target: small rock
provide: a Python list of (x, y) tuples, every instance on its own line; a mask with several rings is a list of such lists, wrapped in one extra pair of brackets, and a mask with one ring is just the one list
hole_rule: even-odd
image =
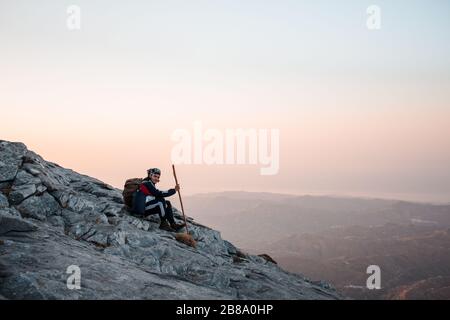
[(115, 246), (120, 246), (125, 244), (126, 242), (127, 233), (122, 231), (118, 231), (111, 234), (108, 237), (108, 245)]
[(103, 210), (101, 211), (108, 217), (118, 216), (121, 211), (122, 213), (123, 206), (115, 205), (111, 205), (107, 204)]
[(9, 203), (7, 197), (1, 193), (0, 194), (0, 209), (3, 208), (9, 207)]
[(237, 253), (237, 248), (228, 241), (225, 240), (223, 241), (226, 247), (229, 254), (232, 255), (236, 255)]
[(20, 203), (27, 198), (33, 195), (36, 191), (36, 186), (33, 184), (29, 185), (26, 185), (14, 186), (9, 195), (10, 202), (14, 205), (16, 205)]
[(33, 184), (37, 184), (41, 183), (41, 180), (30, 174), (26, 171), (22, 170), (19, 170), (16, 176), (13, 184), (13, 188), (16, 186), (28, 185)]
[(37, 169), (32, 167), (28, 167), (27, 170), (28, 172), (34, 176), (37, 176), (42, 172), (38, 170)]
[(39, 196), (33, 196), (26, 199), (16, 207), (21, 213), (25, 217), (29, 217), (34, 218), (40, 220), (44, 220), (48, 217), (54, 215), (61, 215), (61, 209), (57, 201), (48, 193), (44, 193), (43, 195)]
[(48, 221), (52, 226), (56, 227), (62, 231), (64, 231), (64, 228), (65, 226), (63, 218), (60, 216), (52, 216), (48, 218)]
[(147, 231), (149, 230), (149, 223), (145, 221), (141, 221), (140, 219), (133, 219), (131, 223), (131, 224), (137, 228), (142, 230)]
[(48, 189), (43, 185), (38, 185), (36, 188), (36, 192), (37, 194), (41, 194), (45, 192)]
[(13, 180), (18, 170), (20, 163), (18, 160), (14, 159), (15, 160), (4, 160), (8, 162), (4, 162), (0, 160), (0, 182), (10, 181)]
[(97, 246), (105, 248), (108, 247), (108, 234), (96, 233), (90, 236), (88, 235), (86, 236), (84, 236), (81, 238), (89, 242), (96, 244)]
[(11, 231), (22, 232), (33, 231), (37, 229), (37, 226), (30, 222), (14, 215), (13, 215), (6, 211), (2, 210), (0, 210), (0, 234), (4, 234)]
[(264, 259), (269, 262), (276, 264), (277, 264), (277, 262), (267, 254), (259, 254), (258, 256)]

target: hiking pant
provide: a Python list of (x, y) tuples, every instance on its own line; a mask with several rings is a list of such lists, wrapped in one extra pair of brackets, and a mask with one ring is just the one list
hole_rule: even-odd
[(172, 207), (170, 201), (168, 201), (163, 198), (156, 198), (145, 203), (145, 216), (152, 214), (158, 213), (161, 219), (161, 221), (166, 220), (167, 220), (171, 223), (175, 223)]

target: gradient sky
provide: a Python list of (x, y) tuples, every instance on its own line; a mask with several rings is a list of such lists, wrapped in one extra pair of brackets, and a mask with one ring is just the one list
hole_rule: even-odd
[[(348, 194), (450, 202), (450, 2), (445, 0), (425, 1), (255, 1), (195, 1), (42, 1), (0, 0), (0, 139), (21, 141), (48, 160), (98, 178), (120, 188), (126, 178), (143, 175), (148, 167), (156, 166), (163, 169), (161, 188), (173, 186), (170, 170), (171, 133), (180, 127), (192, 131), (194, 120), (200, 120), (205, 128), (225, 129), (242, 128), (280, 128), (280, 172), (274, 176), (259, 176), (259, 166), (179, 165), (178, 170), (184, 194), (228, 190), (266, 191), (306, 194)], [(381, 30), (371, 31), (366, 28), (366, 8), (373, 3), (382, 9)], [(67, 8), (72, 3), (81, 7), (81, 31), (69, 31), (66, 26)]]

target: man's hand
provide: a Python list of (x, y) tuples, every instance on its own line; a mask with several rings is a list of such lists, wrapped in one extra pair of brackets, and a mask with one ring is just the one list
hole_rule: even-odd
[(178, 192), (180, 190), (180, 186), (181, 185), (177, 184), (174, 189)]

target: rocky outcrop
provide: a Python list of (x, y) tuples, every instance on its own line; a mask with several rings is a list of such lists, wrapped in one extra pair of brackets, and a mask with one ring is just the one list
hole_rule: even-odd
[[(9, 299), (337, 299), (341, 297), (327, 284), (313, 282), (300, 275), (286, 272), (267, 258), (245, 254), (230, 243), (222, 239), (219, 232), (198, 224), (189, 217), (189, 229), (198, 243), (195, 249), (176, 241), (174, 234), (158, 229), (159, 218), (154, 216), (144, 219), (132, 216), (124, 207), (120, 190), (98, 180), (48, 162), (22, 144), (0, 141), (0, 296)], [(79, 266), (81, 273), (81, 289), (70, 290), (67, 285), (68, 266)], [(175, 209), (176, 218), (180, 218), (180, 212)]]

